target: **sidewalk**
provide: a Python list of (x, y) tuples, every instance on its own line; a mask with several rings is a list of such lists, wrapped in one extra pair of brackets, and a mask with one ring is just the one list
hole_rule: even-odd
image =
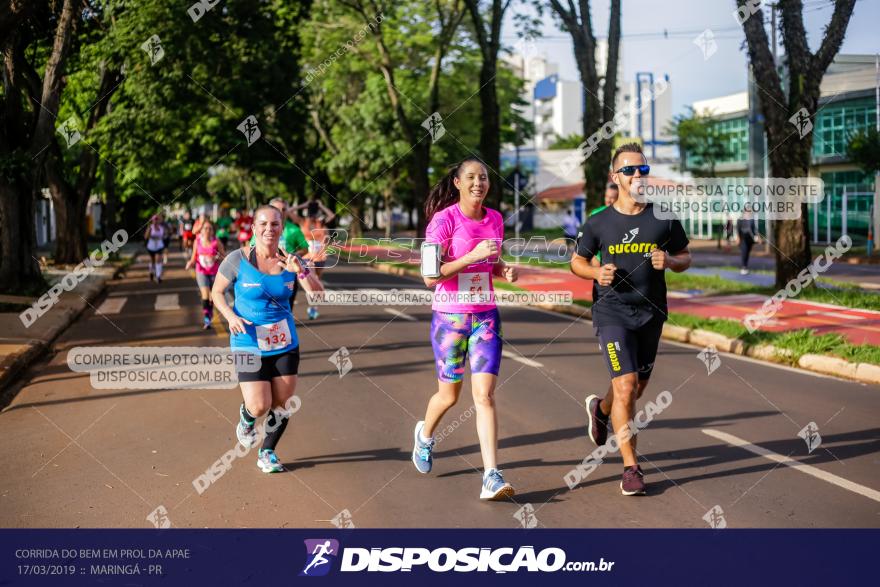
[[(126, 266), (125, 261), (117, 261), (95, 269), (71, 291), (64, 291), (55, 304), (27, 327), (20, 318), (21, 310), (0, 313), (0, 408), (10, 399), (4, 396), (15, 376), (50, 348), (54, 340), (88, 307), (95, 307), (91, 304), (103, 291), (107, 281), (114, 279)], [(66, 276), (70, 271), (53, 268), (43, 273), (49, 283), (46, 290)], [(37, 300), (21, 296), (5, 296), (0, 296), (0, 302), (11, 304), (21, 304), (32, 305)], [(124, 248), (121, 252), (124, 258), (131, 255), (133, 251), (127, 255)]]
[[(760, 329), (765, 331), (778, 332), (810, 328), (819, 334), (838, 333), (843, 335), (854, 344), (870, 344), (880, 346), (880, 312), (849, 308), (842, 306), (796, 300), (787, 300), (779, 312)], [(758, 294), (702, 296), (696, 293), (669, 291), (669, 311), (689, 314), (706, 318), (720, 318), (741, 321), (748, 315), (757, 312), (767, 298)], [(530, 291), (559, 292), (571, 292), (573, 299), (592, 301), (592, 281), (580, 279), (564, 269), (556, 269), (524, 264), (518, 266), (520, 277), (515, 285)], [(359, 254), (367, 258), (374, 257), (380, 260), (418, 265), (420, 252), (401, 249), (389, 250), (385, 247), (362, 246)], [(705, 270), (700, 268), (700, 262), (696, 262), (698, 274), (711, 274), (759, 285), (772, 285), (773, 276), (766, 274), (751, 274), (743, 277), (736, 271)], [(706, 257), (698, 252), (695, 257), (704, 261)]]

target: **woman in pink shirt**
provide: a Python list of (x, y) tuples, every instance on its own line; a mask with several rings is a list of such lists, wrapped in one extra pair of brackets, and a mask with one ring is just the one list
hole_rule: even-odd
[(433, 316), (431, 327), (431, 340), (435, 356), (439, 388), (429, 401), (424, 421), (418, 422), (415, 428), (412, 460), (419, 472), (428, 474), (432, 466), (433, 434), (443, 416), (457, 401), (461, 391), (465, 360), (469, 359), (478, 433), (484, 469), (480, 499), (498, 500), (514, 495), (514, 488), (505, 481), (497, 466), (497, 422), (494, 393), (501, 360), (502, 340), (500, 317), (494, 300), (493, 277), (503, 277), (513, 283), (517, 278), (516, 269), (505, 264), (498, 253), (503, 236), (503, 220), (500, 213), (482, 205), (490, 190), (487, 167), (479, 159), (469, 158), (452, 168), (428, 196), (426, 207), (426, 242), (439, 244), (442, 252), (440, 278), (425, 278), (426, 286), (434, 288)]
[(213, 224), (208, 219), (201, 222), (199, 234), (195, 239), (192, 256), (186, 265), (187, 271), (195, 264), (197, 284), (199, 288), (203, 305), (203, 329), (209, 329), (213, 318), (213, 303), (211, 299), (211, 291), (220, 263), (225, 255), (225, 251), (221, 242), (216, 238)]

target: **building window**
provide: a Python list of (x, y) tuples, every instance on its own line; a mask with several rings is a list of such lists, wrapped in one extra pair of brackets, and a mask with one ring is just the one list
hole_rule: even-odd
[(868, 227), (870, 223), (870, 212), (873, 201), (874, 183), (874, 176), (857, 170), (820, 173), (824, 186), (825, 199), (817, 204), (810, 204), (809, 209), (811, 229), (816, 241), (825, 242), (829, 235), (833, 241), (842, 234), (843, 222), (843, 194), (845, 189), (847, 195), (846, 208), (847, 232), (856, 244), (863, 244), (867, 237)]
[[(725, 157), (716, 161), (716, 164), (740, 163), (744, 163), (748, 161), (748, 121), (747, 117), (742, 117), (726, 120), (721, 120), (714, 122), (712, 126), (718, 133), (727, 135), (727, 153)], [(687, 157), (687, 167), (691, 169), (700, 168), (705, 166), (701, 158), (688, 154)]]
[(813, 157), (836, 156), (845, 157), (847, 144), (851, 135), (859, 130), (875, 126), (877, 115), (873, 97), (864, 99), (850, 100), (834, 103), (821, 107), (814, 122)]

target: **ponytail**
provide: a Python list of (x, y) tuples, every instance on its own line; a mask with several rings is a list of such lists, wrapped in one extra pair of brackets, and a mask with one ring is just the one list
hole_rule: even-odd
[(460, 171), (465, 164), (471, 162), (477, 162), (486, 167), (484, 163), (479, 159), (475, 157), (469, 157), (449, 168), (445, 176), (431, 189), (426, 200), (425, 207), (425, 213), (426, 225), (430, 222), (435, 213), (455, 203), (459, 198), (459, 192), (454, 183), (454, 179), (458, 176)]

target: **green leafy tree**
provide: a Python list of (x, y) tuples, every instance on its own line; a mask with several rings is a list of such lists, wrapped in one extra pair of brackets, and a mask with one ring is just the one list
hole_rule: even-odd
[[(571, 0), (564, 4), (561, 0), (550, 0), (550, 5), (562, 28), (571, 35), (575, 59), (583, 86), (584, 112), (582, 118), (583, 136), (590, 137), (607, 122), (613, 120), (617, 88), (617, 79), (621, 29), (621, 0), (611, 0), (607, 42), (608, 46), (604, 77), (597, 69), (596, 51), (597, 43), (593, 28), (590, 0), (580, 0), (576, 3)], [(600, 205), (607, 181), (611, 157), (611, 140), (601, 140), (596, 151), (584, 160), (585, 191), (589, 208)]]
[(43, 3), (13, 2), (5, 4), (0, 12), (0, 27), (4, 66), (0, 132), (0, 254), (0, 287), (3, 291), (35, 293), (45, 284), (35, 258), (36, 238), (34, 223), (35, 200), (41, 189), (47, 148), (55, 132), (55, 124), (76, 25), (83, 5), (72, 0), (65, 0), (49, 6)]
[[(348, 15), (354, 16), (357, 25), (352, 33), (365, 30), (371, 41), (369, 48), (364, 44), (355, 46), (355, 51), (382, 76), (391, 110), (396, 124), (398, 135), (411, 147), (407, 157), (409, 179), (411, 183), (411, 208), (420, 209), (430, 188), (429, 172), (432, 142), (438, 137), (437, 126), (425, 127), (430, 121), (438, 122), (436, 118), (440, 104), (440, 84), (443, 72), (443, 63), (464, 14), (464, 8), (460, 0), (439, 0), (433, 3), (388, 1), (340, 0)], [(424, 217), (419, 214), (420, 232), (424, 225)]]
[(549, 147), (550, 150), (559, 150), (574, 149), (578, 148), (583, 141), (583, 136), (577, 133), (573, 133), (565, 137), (560, 138)]
[[(680, 156), (679, 171), (690, 171), (695, 177), (715, 177), (717, 164), (730, 155), (729, 142), (731, 134), (721, 132), (718, 127), (717, 121), (710, 112), (697, 112), (690, 106), (688, 113), (677, 115), (670, 124), (667, 132), (677, 137)], [(693, 167), (687, 163), (689, 159), (694, 162)]]
[(880, 134), (875, 127), (869, 127), (856, 132), (851, 136), (847, 146), (847, 155), (849, 159), (855, 163), (866, 173), (875, 173), (880, 172)]

